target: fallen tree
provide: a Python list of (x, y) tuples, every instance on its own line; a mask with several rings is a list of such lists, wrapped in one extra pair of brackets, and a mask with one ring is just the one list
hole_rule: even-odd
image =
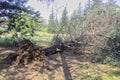
[(82, 48), (81, 45), (83, 45), (81, 41), (83, 41), (81, 37), (79, 37), (79, 40), (71, 41), (64, 41), (64, 43), (60, 42), (62, 43), (52, 45), (52, 46), (45, 48), (41, 46), (34, 45), (30, 40), (26, 39), (21, 40), (19, 43), (18, 49), (14, 52), (16, 53), (11, 53), (4, 59), (7, 63), (11, 65), (14, 64), (18, 66), (19, 65), (26, 65), (32, 63), (34, 61), (39, 61), (43, 63), (40, 65), (44, 65), (45, 61), (46, 61), (48, 56), (51, 55), (55, 54), (59, 52), (62, 52), (67, 49), (70, 50), (74, 49), (74, 53), (77, 53), (75, 52), (80, 50), (80, 52)]
[(50, 47), (46, 48), (44, 48), (40, 46), (34, 45), (30, 40), (26, 39), (25, 39), (21, 41), (20, 40), (20, 44), (18, 48), (15, 53), (11, 53), (4, 59), (7, 63), (11, 65), (14, 64), (18, 66), (19, 65), (26, 65), (32, 63), (34, 61), (39, 61), (43, 63), (42, 65), (43, 65), (48, 55), (56, 54), (57, 53), (63, 51), (63, 45), (54, 45)]

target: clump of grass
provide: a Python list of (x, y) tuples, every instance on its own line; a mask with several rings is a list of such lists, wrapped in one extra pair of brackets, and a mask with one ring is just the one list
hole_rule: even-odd
[(4, 59), (1, 55), (0, 57), (0, 61)]

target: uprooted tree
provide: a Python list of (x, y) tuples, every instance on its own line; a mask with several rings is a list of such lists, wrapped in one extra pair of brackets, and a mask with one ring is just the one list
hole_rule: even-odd
[(56, 45), (46, 48), (41, 47), (33, 44), (30, 40), (26, 39), (22, 39), (24, 40), (20, 41), (20, 44), (18, 48), (15, 53), (11, 53), (4, 59), (8, 64), (13, 65), (13, 64), (18, 66), (19, 65), (26, 65), (32, 63), (34, 61), (39, 61), (43, 63), (40, 65), (44, 66), (46, 64), (44, 64), (46, 60), (48, 55), (54, 54), (62, 51), (63, 50), (63, 46), (59, 45)]
[[(57, 33), (57, 36), (62, 35), (62, 37), (65, 40), (63, 44), (57, 45), (56, 44), (48, 48), (40, 48), (40, 47), (35, 45), (28, 40), (23, 40), (17, 51), (14, 53), (9, 54), (6, 58), (7, 62), (8, 62), (11, 64), (15, 63), (17, 65), (24, 64), (28, 64), (35, 60), (38, 60), (44, 62), (44, 60), (48, 55), (57, 53), (58, 52), (63, 51), (65, 47), (70, 48), (68, 49), (74, 51), (74, 53), (80, 53), (82, 52), (89, 56), (90, 54), (90, 59), (88, 59), (95, 62), (99, 62), (106, 63), (110, 62), (110, 58), (112, 60), (119, 61), (120, 59), (120, 41), (120, 37), (119, 33), (120, 29), (120, 16), (119, 18), (120, 12), (120, 7), (115, 4), (114, 1), (115, 0), (110, 0), (107, 4), (103, 4), (101, 0), (93, 0), (93, 4), (90, 4), (90, 2), (88, 2), (88, 6), (85, 9), (83, 13), (79, 4), (79, 9), (75, 10), (73, 14), (72, 15), (70, 20), (68, 20), (66, 8), (63, 12), (63, 14), (60, 22), (58, 22), (57, 18), (57, 16), (55, 20), (53, 13), (50, 17), (49, 24), (49, 29), (51, 29), (50, 31), (54, 32), (56, 36)], [(31, 19), (31, 18), (29, 15), (17, 13), (21, 16), (16, 16), (11, 18), (9, 26), (11, 25), (12, 29), (11, 27), (12, 30), (15, 29), (15, 36), (18, 32), (22, 32), (23, 38), (25, 35), (25, 33), (29, 33), (33, 34), (33, 31), (36, 30), (35, 20)], [(20, 23), (11, 23), (16, 21)], [(25, 22), (25, 23), (22, 27), (23, 22)], [(30, 20), (27, 21), (28, 17)], [(50, 0), (46, 0), (44, 1), (48, 1)], [(109, 59), (108, 60), (108, 61), (105, 60)], [(118, 57), (117, 59), (115, 58)]]

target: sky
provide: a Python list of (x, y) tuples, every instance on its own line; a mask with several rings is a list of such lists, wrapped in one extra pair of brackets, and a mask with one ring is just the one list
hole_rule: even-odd
[[(68, 16), (70, 16), (73, 12), (76, 8), (77, 10), (78, 5), (80, 1), (81, 0), (56, 0), (48, 6), (46, 3), (42, 2), (38, 2), (38, 0), (28, 0), (30, 1), (26, 4), (30, 6), (31, 6), (35, 9), (39, 11), (40, 11), (41, 15), (43, 18), (43, 20), (44, 18), (47, 22), (49, 18), (49, 16), (51, 13), (52, 8), (53, 8), (55, 13), (57, 12), (57, 18), (60, 19), (62, 12), (63, 11), (65, 6), (66, 6), (68, 12)], [(82, 0), (81, 4), (82, 6), (83, 8), (84, 6), (85, 5), (87, 0)]]
[[(77, 10), (77, 8), (79, 4), (80, 1), (81, 3), (82, 8), (84, 8), (86, 3), (87, 3), (87, 0), (56, 0), (48, 6), (45, 2), (38, 2), (38, 0), (29, 0), (27, 4), (27, 6), (30, 6), (39, 11), (40, 11), (41, 15), (46, 22), (48, 21), (49, 17), (49, 16), (51, 13), (52, 8), (56, 14), (57, 12), (57, 15), (58, 21), (61, 17), (62, 12), (64, 9), (64, 7), (66, 7), (68, 12), (68, 16), (70, 16), (73, 12), (76, 8)], [(106, 2), (108, 0), (103, 0), (103, 2)], [(118, 4), (120, 5), (120, 0), (118, 0), (119, 2)]]

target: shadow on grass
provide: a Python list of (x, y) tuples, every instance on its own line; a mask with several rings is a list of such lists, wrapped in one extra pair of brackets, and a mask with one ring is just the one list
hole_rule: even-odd
[(14, 41), (10, 38), (0, 38), (0, 47), (7, 47), (5, 48), (13, 47), (17, 47), (18, 46), (18, 42)]
[(98, 76), (93, 79), (95, 80), (104, 80), (100, 77), (102, 76)]
[[(6, 80), (7, 72), (8, 74), (10, 65), (5, 62), (3, 58), (1, 58), (0, 61), (0, 76), (1, 78), (1, 75), (3, 79), (0, 79), (1, 80)], [(2, 76), (3, 74), (5, 76)], [(4, 71), (5, 71), (5, 72), (4, 73)]]
[(65, 78), (65, 80), (73, 80), (68, 66), (66, 60), (65, 55), (61, 53), (60, 54), (60, 55), (62, 63), (63, 70)]
[(9, 47), (5, 48), (7, 47), (1, 47), (0, 45), (0, 72), (4, 69), (8, 69), (10, 66), (5, 59), (6, 56), (11, 53), (14, 53), (16, 49), (12, 47), (13, 48), (7, 48)]
[[(48, 66), (46, 67), (44, 67), (39, 70), (40, 69), (35, 69), (35, 68), (31, 70), (39, 71), (39, 73), (43, 74), (47, 74), (47, 75), (49, 79), (47, 80), (56, 80), (56, 78), (58, 78), (58, 76), (56, 76), (56, 72), (55, 74), (56, 70), (59, 76), (61, 76), (62, 75), (60, 70), (58, 69), (61, 68), (62, 68), (64, 75), (63, 73), (64, 77), (65, 78), (59, 80), (63, 80), (73, 80), (72, 77), (71, 73), (69, 69), (68, 63), (66, 61), (66, 55), (62, 54), (64, 53), (60, 53), (58, 54), (52, 55), (48, 57), (49, 63), (48, 61)], [(35, 66), (40, 67), (40, 64), (36, 64)], [(60, 60), (57, 59), (58, 55), (60, 58)], [(48, 72), (45, 71), (46, 69), (47, 71)], [(58, 80), (60, 79), (57, 79)]]
[(0, 72), (4, 69), (6, 69), (10, 67), (11, 66), (5, 63), (3, 63), (2, 59), (0, 62)]
[[(72, 73), (72, 70), (70, 67), (73, 67), (73, 65), (78, 65), (79, 67), (74, 67), (77, 68), (75, 69), (79, 68), (79, 70), (81, 70), (80, 75), (78, 75), (78, 78), (81, 80), (102, 80), (102, 77), (98, 75), (99, 76), (94, 77), (91, 75), (87, 75), (87, 71), (86, 73), (82, 72), (82, 70), (86, 70), (90, 68), (93, 69), (95, 69), (90, 71), (91, 72), (95, 71), (94, 72), (95, 75), (97, 72), (100, 73), (98, 72), (102, 73), (106, 73), (105, 72), (104, 70), (106, 69), (102, 69), (101, 68), (99, 65), (98, 67), (96, 63), (91, 63), (91, 65), (86, 63), (84, 64), (82, 64), (83, 61), (83, 63), (85, 62), (80, 59), (83, 59), (78, 56), (80, 55), (70, 54), (64, 54), (62, 53), (58, 54), (52, 55), (48, 58), (51, 58), (47, 61), (51, 63), (48, 64), (49, 68), (47, 68), (47, 72), (44, 71), (44, 69), (40, 68), (41, 64), (39, 63), (34, 64), (33, 67), (31, 64), (30, 66), (19, 69), (17, 68), (13, 71), (9, 71), (9, 70), (7, 71), (11, 73), (7, 75), (9, 76), (13, 76), (8, 78), (10, 79), (8, 80), (26, 80), (26, 76), (32, 75), (30, 76), (32, 76), (30, 80), (34, 80), (38, 74), (39, 73), (44, 75), (44, 72), (48, 77), (49, 78), (45, 80), (61, 80), (59, 79), (56, 79), (56, 76), (57, 78), (59, 77), (54, 74), (57, 74), (54, 72), (57, 72), (60, 77), (60, 75), (62, 73), (64, 73), (64, 75), (61, 75), (61, 76), (65, 79), (61, 79), (62, 80), (74, 80), (74, 76), (72, 76), (74, 73)], [(8, 69), (9, 67), (9, 65), (4, 64), (0, 64), (1, 65), (3, 66), (0, 66), (0, 73), (2, 69)], [(115, 72), (111, 72), (111, 74), (116, 76), (120, 76), (120, 71), (113, 71)], [(79, 71), (77, 70), (73, 71), (73, 72), (77, 72), (75, 74), (79, 73)], [(35, 75), (33, 74), (34, 72), (35, 70)], [(13, 77), (17, 75), (18, 75), (17, 77)], [(4, 51), (4, 49), (0, 50), (3, 51)], [(0, 55), (1, 56), (6, 56), (4, 55)], [(62, 68), (62, 70), (58, 69), (61, 68)], [(40, 79), (43, 80), (45, 79)], [(60, 56), (60, 60), (59, 58)], [(98, 71), (96, 71), (97, 69)], [(28, 78), (27, 80), (29, 80)], [(2, 58), (1, 59), (2, 61)], [(73, 60), (75, 61), (72, 61)], [(80, 76), (82, 77), (79, 77)], [(77, 80), (77, 77), (76, 78)]]
[(92, 77), (87, 75), (87, 76), (82, 77), (82, 80), (94, 80)]
[(8, 62), (4, 59), (7, 54), (3, 54), (5, 53), (1, 54), (1, 51), (0, 53), (0, 73), (3, 69), (7, 69), (11, 66), (10, 65), (6, 63)]
[(116, 76), (120, 76), (120, 71), (115, 71), (111, 73), (112, 75)]

